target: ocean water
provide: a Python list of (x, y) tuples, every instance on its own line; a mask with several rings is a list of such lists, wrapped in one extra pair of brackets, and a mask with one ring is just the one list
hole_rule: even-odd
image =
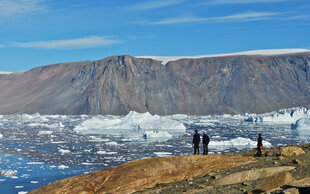
[[(209, 153), (212, 154), (253, 149), (256, 145), (257, 134), (262, 133), (265, 147), (272, 146), (280, 146), (294, 144), (308, 143), (310, 138), (299, 134), (298, 130), (291, 128), (292, 123), (274, 122), (269, 123), (259, 122), (246, 122), (247, 115), (197, 116), (177, 115), (161, 117), (161, 122), (156, 122), (151, 126), (147, 124), (152, 119), (150, 115), (142, 115), (136, 114), (125, 121), (123, 116), (95, 116), (79, 115), (75, 116), (65, 115), (27, 115), (0, 115), (0, 172), (12, 172), (7, 176), (0, 176), (0, 193), (24, 193), (60, 179), (90, 172), (95, 170), (108, 168), (141, 158), (186, 155), (193, 154), (192, 137), (194, 129), (205, 130), (210, 137)], [(88, 133), (78, 133), (76, 129), (82, 126), (86, 129), (90, 129)], [(102, 124), (108, 121), (111, 125)], [(92, 124), (85, 125), (85, 121)], [(135, 120), (140, 120), (136, 125)], [(88, 121), (95, 121), (94, 124)]]

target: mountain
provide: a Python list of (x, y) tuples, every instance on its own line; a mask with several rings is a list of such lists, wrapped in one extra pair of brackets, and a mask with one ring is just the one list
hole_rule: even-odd
[(123, 115), (132, 110), (139, 112), (148, 112), (161, 115), (182, 113), (203, 115), (208, 114), (263, 113), (285, 108), (310, 105), (310, 52), (303, 51), (272, 55), (265, 55), (261, 53), (253, 53), (222, 56), (215, 56), (199, 58), (179, 58), (175, 60), (167, 61), (164, 66), (160, 61), (149, 58), (137, 58), (126, 55), (109, 57), (102, 60), (68, 63), (62, 63), (35, 68), (25, 72), (6, 74), (0, 74), (0, 114), (26, 113), (55, 114), (110, 114)]

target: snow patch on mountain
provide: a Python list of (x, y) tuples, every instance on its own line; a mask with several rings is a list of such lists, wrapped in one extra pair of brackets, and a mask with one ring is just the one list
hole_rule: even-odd
[(220, 57), (232, 56), (245, 55), (264, 55), (266, 56), (277, 55), (292, 54), (297, 53), (310, 52), (310, 50), (304, 49), (267, 49), (263, 50), (258, 50), (239, 52), (235, 53), (219, 54), (209, 55), (189, 56), (136, 56), (136, 58), (146, 58), (155, 59), (153, 60), (161, 61), (163, 65), (165, 65), (169, 62), (171, 61), (175, 61), (181, 59), (197, 59), (201, 58)]

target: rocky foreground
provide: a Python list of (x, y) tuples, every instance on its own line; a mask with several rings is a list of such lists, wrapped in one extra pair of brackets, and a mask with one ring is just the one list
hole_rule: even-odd
[(306, 145), (264, 149), (264, 156), (260, 157), (252, 157), (256, 154), (254, 150), (237, 153), (210, 155), (199, 155), (181, 156), (162, 158), (152, 158), (133, 161), (126, 164), (111, 168), (69, 178), (50, 184), (30, 192), (30, 194), (37, 193), (145, 193), (310, 193), (310, 143)]

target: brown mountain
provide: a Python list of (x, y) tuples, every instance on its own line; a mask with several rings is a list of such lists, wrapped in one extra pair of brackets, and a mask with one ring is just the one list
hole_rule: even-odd
[(251, 55), (199, 58), (201, 59), (182, 59), (163, 65), (158, 61), (150, 59), (136, 58), (127, 55), (121, 56), (113, 56), (102, 60), (71, 63), (64, 63), (45, 66), (18, 73), (0, 75), (0, 114), (25, 113), (58, 114), (126, 114), (131, 110), (142, 112), (148, 111), (153, 114), (199, 114), (250, 113), (262, 113), (285, 108), (310, 105), (310, 52), (270, 56)]

